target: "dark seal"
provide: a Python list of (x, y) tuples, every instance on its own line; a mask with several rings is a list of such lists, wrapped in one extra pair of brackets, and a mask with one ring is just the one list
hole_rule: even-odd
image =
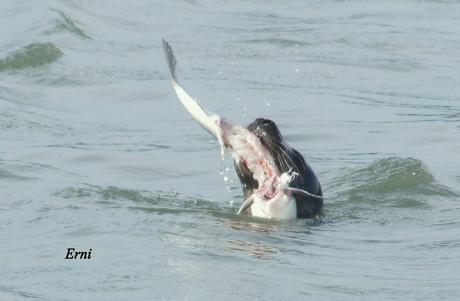
[[(287, 144), (277, 126), (272, 120), (262, 118), (258, 118), (246, 127), (260, 139), (261, 142), (271, 154), (280, 172), (295, 172), (296, 175), (288, 186), (304, 191), (293, 191), (292, 193), (296, 202), (297, 214), (297, 218), (310, 218), (319, 214), (323, 206), (323, 202), (321, 186), (317, 177), (313, 170), (306, 162), (302, 155), (296, 150)], [(251, 173), (244, 164), (235, 162), (235, 168), (240, 180), (244, 194), (245, 199), (252, 195), (253, 191), (258, 188), (258, 184)]]

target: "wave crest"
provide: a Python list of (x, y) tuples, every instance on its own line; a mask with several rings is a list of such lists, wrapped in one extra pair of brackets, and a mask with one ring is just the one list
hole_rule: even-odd
[(438, 182), (430, 172), (428, 168), (420, 160), (413, 158), (390, 157), (376, 161), (365, 167), (350, 171), (348, 170), (333, 180), (332, 185), (335, 194), (341, 199), (344, 197), (349, 201), (355, 202), (382, 203), (398, 207), (425, 207), (430, 199), (434, 197), (457, 197), (460, 195), (450, 188)]
[(6, 58), (0, 59), (0, 70), (17, 69), (22, 69), (32, 67), (36, 67), (53, 63), (65, 54), (56, 46), (52, 43), (48, 42), (46, 43), (32, 43), (25, 46), (16, 51), (9, 54)]

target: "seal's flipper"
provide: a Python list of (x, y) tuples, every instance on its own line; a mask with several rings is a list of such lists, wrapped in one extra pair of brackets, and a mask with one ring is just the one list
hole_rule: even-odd
[(175, 57), (172, 49), (168, 42), (163, 39), (162, 41), (166, 59), (168, 66), (173, 86), (178, 97), (186, 109), (199, 124), (210, 133), (218, 138), (220, 143), (221, 137), (221, 133), (219, 125), (220, 123), (220, 118), (219, 116), (205, 110), (201, 105), (198, 100), (193, 99), (178, 82), (176, 74), (176, 67), (177, 61)]

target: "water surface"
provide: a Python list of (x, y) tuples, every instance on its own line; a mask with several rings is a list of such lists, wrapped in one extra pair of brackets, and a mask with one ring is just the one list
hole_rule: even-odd
[[(460, 160), (460, 56), (460, 3), (453, 1), (173, 1), (41, 1), (3, 0), (0, 9), (0, 300), (347, 300), (455, 300), (460, 293)], [(243, 196), (230, 160), (220, 161), (216, 142), (191, 119), (173, 93), (161, 47), (161, 38), (167, 39), (177, 52), (179, 77), (186, 88), (212, 110), (244, 125), (261, 116), (275, 119), (289, 143), (300, 151), (318, 174), (326, 197), (324, 214), (321, 218), (280, 223), (235, 215)], [(68, 247), (93, 251), (91, 260), (63, 260)]]

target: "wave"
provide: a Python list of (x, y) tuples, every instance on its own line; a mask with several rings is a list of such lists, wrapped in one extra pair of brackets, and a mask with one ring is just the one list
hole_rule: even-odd
[(148, 213), (167, 214), (196, 213), (195, 212), (216, 215), (234, 215), (235, 211), (231, 208), (225, 208), (216, 202), (199, 197), (188, 197), (176, 192), (170, 192), (158, 191), (152, 192), (144, 190), (139, 190), (112, 186), (104, 187), (96, 186), (87, 184), (86, 187), (67, 187), (55, 193), (54, 196), (60, 197), (66, 199), (95, 201), (104, 205), (126, 207), (133, 210), (140, 210)]
[(13, 52), (2, 59), (0, 59), (0, 71), (4, 70), (13, 69), (22, 69), (32, 67), (37, 67), (53, 63), (65, 54), (56, 46), (52, 43), (48, 42), (46, 43), (32, 43), (25, 46)]
[[(311, 220), (310, 226), (327, 222), (366, 220), (373, 222), (393, 222), (397, 223), (415, 215), (405, 210), (425, 210), (426, 215), (431, 211), (426, 209), (436, 210), (436, 201), (458, 199), (460, 194), (454, 190), (438, 182), (423, 163), (419, 160), (412, 158), (404, 158), (392, 157), (376, 161), (364, 167), (356, 169), (344, 169), (339, 171), (339, 175), (324, 184), (325, 194), (325, 213), (319, 221)], [(112, 186), (103, 187), (86, 184), (82, 187), (68, 187), (59, 191), (54, 195), (62, 198), (99, 203), (111, 207), (123, 207), (133, 210), (140, 210), (147, 213), (164, 214), (191, 214), (208, 215), (234, 221), (254, 221), (254, 219), (236, 215), (236, 209), (229, 206), (224, 202), (218, 202), (200, 197), (190, 197), (176, 192), (150, 191), (132, 189)], [(420, 214), (417, 218), (423, 218)], [(257, 221), (263, 223), (266, 221)]]
[(52, 34), (64, 32), (68, 32), (73, 35), (77, 36), (83, 39), (91, 39), (91, 37), (82, 29), (77, 25), (78, 22), (72, 18), (61, 11), (56, 10), (56, 11), (59, 15), (59, 19), (56, 20), (54, 28), (46, 32), (48, 34)]
[(31, 180), (32, 180), (36, 178), (28, 177), (24, 176), (9, 170), (5, 169), (2, 167), (2, 163), (0, 161), (0, 180), (3, 181), (21, 181), (19, 182)]
[(279, 46), (284, 47), (290, 47), (295, 46), (293, 47), (302, 46), (308, 46), (313, 45), (307, 42), (299, 40), (283, 38), (279, 38), (269, 37), (268, 38), (250, 39), (241, 41), (241, 42), (251, 44), (266, 44)]
[(359, 202), (368, 204), (372, 206), (378, 204), (394, 207), (427, 208), (433, 199), (448, 198), (457, 198), (460, 196), (458, 192), (438, 182), (421, 160), (413, 158), (390, 157), (376, 161), (365, 167), (351, 170), (342, 170), (339, 175), (332, 180), (328, 188), (332, 190), (331, 199), (345, 201), (355, 204)]

